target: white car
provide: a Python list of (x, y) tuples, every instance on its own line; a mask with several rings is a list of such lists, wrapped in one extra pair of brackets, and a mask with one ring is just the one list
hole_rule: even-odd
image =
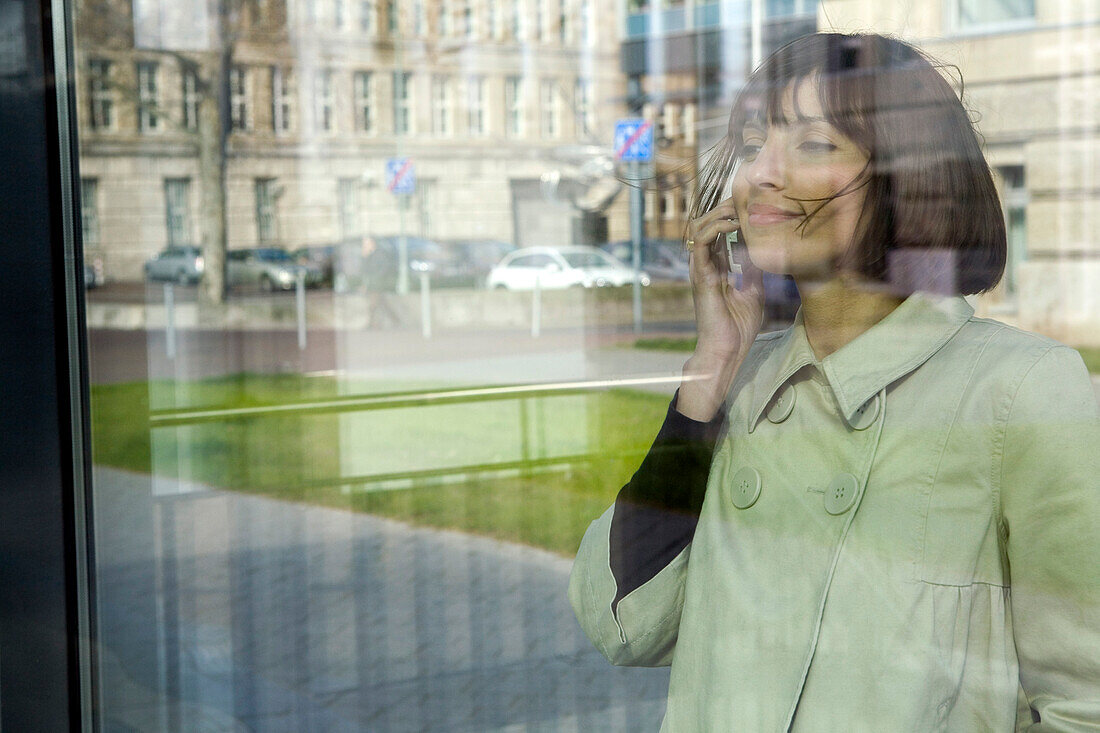
[[(487, 283), (489, 288), (516, 290), (531, 290), (538, 286), (544, 289), (563, 289), (571, 287), (587, 287), (620, 286), (635, 282), (635, 271), (621, 261), (595, 248), (579, 246), (557, 247), (532, 247), (516, 250), (508, 254), (490, 271)], [(652, 280), (647, 273), (640, 272), (637, 280), (646, 287)]]

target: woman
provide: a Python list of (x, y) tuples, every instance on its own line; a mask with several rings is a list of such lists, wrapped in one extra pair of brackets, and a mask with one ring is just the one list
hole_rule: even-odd
[[(685, 241), (690, 245), (699, 342), (653, 448), (611, 508), (586, 531), (571, 576), (570, 597), (581, 624), (598, 649), (615, 664), (672, 667), (664, 731), (721, 731), (1079, 730), (1100, 728), (1100, 427), (1091, 383), (1078, 353), (1051, 340), (977, 317), (962, 296), (993, 288), (1007, 257), (1003, 219), (989, 171), (966, 113), (949, 84), (918, 50), (877, 35), (821, 34), (798, 39), (761, 64), (733, 105), (728, 138), (703, 170)], [(804, 302), (793, 326), (783, 332), (759, 334), (762, 310), (761, 269), (793, 276)], [(739, 288), (718, 251), (730, 232), (748, 249)]]

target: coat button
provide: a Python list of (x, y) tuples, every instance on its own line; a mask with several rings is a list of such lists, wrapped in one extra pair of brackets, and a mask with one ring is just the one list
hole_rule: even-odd
[(796, 395), (794, 385), (786, 385), (772, 403), (767, 413), (767, 417), (770, 422), (778, 424), (787, 419), (793, 410)]
[(761, 486), (761, 478), (759, 473), (751, 467), (743, 467), (734, 475), (731, 490), (732, 503), (739, 509), (748, 509), (756, 502), (760, 494)]
[(834, 477), (826, 489), (824, 497), (824, 505), (827, 512), (832, 515), (839, 515), (845, 513), (854, 504), (859, 487), (859, 483), (856, 477), (849, 473), (841, 473)]
[(876, 394), (856, 410), (851, 421), (852, 428), (856, 430), (865, 430), (875, 423), (881, 411), (881, 400), (880, 395)]

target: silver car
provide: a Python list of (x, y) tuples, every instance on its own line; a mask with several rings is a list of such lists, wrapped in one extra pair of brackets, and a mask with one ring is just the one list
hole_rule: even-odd
[(304, 284), (308, 287), (316, 287), (322, 282), (323, 274), (320, 268), (298, 264), (288, 251), (274, 247), (259, 248), (232, 250), (227, 253), (227, 285), (231, 287), (246, 285), (255, 285), (265, 292), (294, 289), (300, 272), (304, 277)]
[(200, 248), (196, 246), (183, 246), (181, 247), (170, 247), (156, 255), (145, 263), (144, 268), (146, 279), (154, 280), (172, 281), (182, 285), (197, 283), (201, 278), (204, 271), (204, 260)]

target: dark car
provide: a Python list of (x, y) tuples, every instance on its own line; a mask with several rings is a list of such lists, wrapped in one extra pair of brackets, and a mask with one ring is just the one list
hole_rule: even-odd
[[(655, 280), (687, 282), (690, 278), (687, 253), (679, 240), (646, 238), (642, 243), (642, 267)], [(764, 272), (765, 303), (765, 318), (770, 328), (791, 323), (800, 303), (800, 298), (794, 280), (785, 276)], [(600, 248), (628, 264), (632, 263), (632, 242), (628, 240), (602, 244)]]
[[(670, 281), (687, 282), (690, 278), (687, 255), (678, 239), (642, 239), (641, 267), (655, 281)], [(627, 264), (633, 266), (633, 245), (631, 241), (625, 240), (600, 245), (601, 249)]]
[(297, 264), (320, 271), (321, 275), (320, 286), (333, 286), (337, 260), (341, 257), (342, 246), (338, 244), (324, 244), (318, 245), (303, 246), (290, 253)]
[[(435, 241), (419, 237), (408, 236), (406, 240), (410, 287), (416, 287), (421, 273), (427, 273), (432, 287), (474, 287), (476, 280), (473, 269), (455, 252)], [(400, 238), (396, 236), (383, 236), (374, 238), (379, 247), (388, 250), (394, 263), (399, 262)]]
[(454, 253), (465, 265), (473, 279), (475, 285), (483, 287), (487, 280), (489, 272), (508, 254), (516, 249), (515, 245), (503, 241), (491, 239), (465, 238), (466, 239), (444, 240), (439, 243), (446, 249)]

